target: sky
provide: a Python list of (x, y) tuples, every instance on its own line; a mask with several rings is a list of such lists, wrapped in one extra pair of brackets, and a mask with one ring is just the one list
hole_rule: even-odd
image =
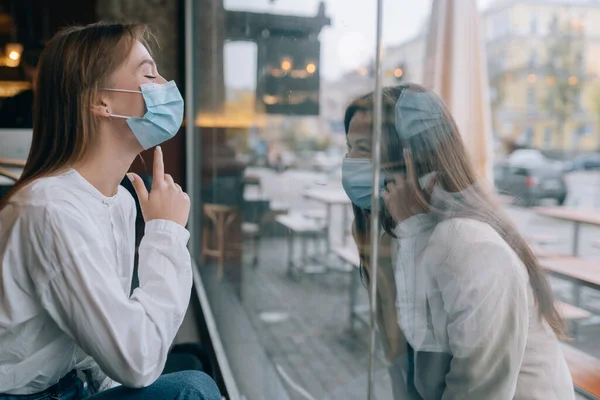
[[(325, 79), (332, 80), (350, 70), (358, 68), (373, 58), (376, 40), (376, 0), (324, 0), (326, 13), (332, 20), (332, 25), (324, 28), (320, 35), (321, 47), (321, 74)], [(431, 0), (383, 0), (384, 16), (383, 20), (382, 37), (384, 46), (398, 44), (414, 36), (425, 26), (431, 5)], [(256, 71), (256, 49), (254, 44), (245, 42), (232, 42), (225, 46), (225, 77), (227, 86), (235, 88), (254, 88)], [(270, 0), (224, 0), (225, 9), (293, 15), (313, 16), (317, 13), (320, 0), (274, 0), (273, 4)], [(485, 8), (495, 0), (472, 0), (477, 2), (480, 9)]]

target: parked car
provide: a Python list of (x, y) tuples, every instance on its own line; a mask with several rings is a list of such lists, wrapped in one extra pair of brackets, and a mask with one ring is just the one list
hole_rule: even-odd
[(508, 156), (507, 160), (512, 164), (520, 164), (518, 165), (527, 164), (527, 165), (536, 164), (548, 163), (550, 162), (539, 150), (535, 149), (520, 149), (513, 152)]
[(575, 157), (571, 162), (567, 163), (566, 168), (565, 168), (567, 172), (575, 171), (588, 170), (600, 170), (600, 153), (589, 153), (591, 154), (586, 154)]
[(564, 171), (553, 162), (542, 160), (524, 162), (521, 160), (517, 162), (507, 161), (496, 165), (494, 168), (494, 175), (495, 185), (498, 192), (507, 195), (516, 197), (526, 205), (536, 205), (538, 201), (547, 198), (556, 200), (559, 205), (563, 205), (567, 197), (567, 187), (565, 179)]

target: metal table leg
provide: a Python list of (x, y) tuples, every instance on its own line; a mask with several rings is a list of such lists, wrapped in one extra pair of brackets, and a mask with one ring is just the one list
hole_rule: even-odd
[(292, 276), (293, 262), (293, 254), (294, 236), (293, 231), (289, 230), (288, 231), (288, 236), (287, 234), (288, 243), (287, 248), (288, 246), (288, 276)]
[(580, 225), (582, 225), (578, 222), (574, 222), (574, 232), (573, 245), (572, 252), (573, 256), (578, 256), (579, 245), (580, 229)]
[[(580, 307), (581, 299), (581, 285), (573, 281), (572, 286), (573, 284), (572, 289), (573, 305), (576, 307)], [(576, 340), (577, 339), (579, 327), (579, 321), (575, 320), (574, 322), (573, 320), (573, 336)]]
[(306, 234), (300, 236), (301, 244), (301, 264), (297, 267), (301, 270), (299, 275), (300, 279), (304, 274), (306, 272), (306, 268), (305, 270), (307, 260), (310, 260), (310, 256), (308, 253), (308, 237)]
[(330, 235), (331, 231), (330, 228), (332, 221), (332, 205), (328, 203), (327, 202), (326, 213), (326, 229), (325, 227), (326, 233), (327, 257), (331, 252), (331, 240)]

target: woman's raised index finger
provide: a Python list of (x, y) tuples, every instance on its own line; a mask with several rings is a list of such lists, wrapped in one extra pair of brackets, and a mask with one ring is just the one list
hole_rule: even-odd
[(160, 146), (156, 146), (154, 154), (153, 173), (153, 182), (164, 182), (164, 166), (162, 150)]
[(408, 149), (405, 148), (403, 151), (404, 160), (406, 165), (406, 180), (409, 181), (413, 181), (413, 183), (417, 181), (417, 179), (413, 166), (412, 152)]

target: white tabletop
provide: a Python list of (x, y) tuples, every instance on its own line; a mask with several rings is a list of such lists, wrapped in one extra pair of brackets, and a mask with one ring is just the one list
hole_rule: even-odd
[(579, 209), (563, 207), (537, 207), (533, 210), (538, 214), (547, 217), (564, 220), (568, 221), (600, 226), (600, 212), (593, 210)]
[(314, 200), (325, 204), (332, 205), (345, 205), (351, 203), (347, 195), (343, 190), (319, 189), (311, 189), (304, 193), (304, 197), (308, 199)]

